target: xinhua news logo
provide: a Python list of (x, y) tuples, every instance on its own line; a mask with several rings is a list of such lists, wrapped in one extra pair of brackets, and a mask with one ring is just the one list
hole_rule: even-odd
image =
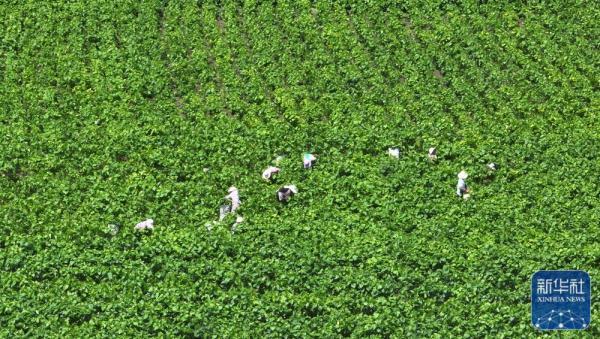
[(589, 274), (585, 271), (573, 270), (557, 270), (553, 271), (538, 271), (532, 275), (531, 286), (531, 318), (532, 324), (536, 329), (543, 330), (577, 330), (586, 329), (589, 325), (591, 321), (591, 282)]

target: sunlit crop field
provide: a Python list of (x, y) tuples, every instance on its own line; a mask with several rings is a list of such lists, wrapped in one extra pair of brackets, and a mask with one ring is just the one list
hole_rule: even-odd
[[(515, 338), (539, 335), (530, 324), (530, 278), (539, 269), (579, 269), (589, 271), (593, 281), (600, 279), (600, 145), (599, 64), (600, 6), (594, 1), (563, 1), (506, 5), (492, 0), (454, 6), (451, 1), (344, 1), (334, 5), (327, 1), (29, 1), (2, 1), (0, 7), (0, 337), (255, 337), (421, 337), (482, 336)], [(243, 221), (232, 233), (230, 216), (209, 231), (205, 225), (216, 220), (230, 185), (239, 188)], [(469, 172), (470, 199), (456, 197), (457, 172)], [(295, 184), (299, 192), (286, 204), (277, 201), (275, 191), (284, 184)], [(282, 155), (276, 182), (265, 182), (260, 173)], [(318, 157), (313, 169), (302, 169), (302, 153), (310, 151)], [(149, 217), (155, 221), (153, 231), (136, 231), (133, 226)], [(593, 320), (584, 337), (600, 337), (598, 322)], [(437, 147), (437, 161), (428, 160), (428, 148)], [(389, 147), (399, 147), (399, 158), (387, 155)], [(500, 165), (495, 172), (485, 167), (491, 161)], [(592, 303), (592, 314), (598, 314), (598, 303)], [(114, 233), (108, 224), (121, 225)]]

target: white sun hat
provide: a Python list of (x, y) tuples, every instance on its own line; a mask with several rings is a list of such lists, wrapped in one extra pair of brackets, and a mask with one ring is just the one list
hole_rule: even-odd
[(294, 194), (296, 194), (298, 193), (298, 190), (296, 186), (294, 185), (288, 185), (286, 186), (283, 187), (290, 189)]
[(467, 179), (468, 175), (468, 173), (463, 170), (458, 174), (458, 178), (461, 179)]
[(154, 223), (153, 219), (148, 219), (146, 220), (141, 222), (137, 224), (134, 228), (134, 229), (138, 230), (147, 229), (152, 229), (154, 228), (153, 223)]

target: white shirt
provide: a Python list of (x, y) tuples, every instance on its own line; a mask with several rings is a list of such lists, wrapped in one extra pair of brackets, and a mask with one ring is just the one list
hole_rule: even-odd
[(238, 209), (241, 203), (240, 201), (239, 194), (237, 188), (233, 188), (230, 193), (230, 194), (225, 197), (226, 199), (230, 199), (232, 203), (231, 213)]
[(136, 230), (147, 229), (153, 229), (153, 219), (148, 219), (146, 220), (141, 222), (136, 225), (135, 228)]
[(271, 166), (269, 166), (262, 174), (262, 178), (265, 180), (269, 180), (274, 173), (278, 173), (280, 170), (279, 168)]
[(466, 193), (467, 187), (466, 183), (464, 179), (459, 179), (457, 185), (457, 194), (458, 196), (462, 196), (462, 195), (465, 191)]

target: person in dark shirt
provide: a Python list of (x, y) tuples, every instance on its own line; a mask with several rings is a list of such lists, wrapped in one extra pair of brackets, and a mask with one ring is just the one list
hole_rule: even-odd
[(283, 202), (287, 202), (292, 196), (298, 192), (297, 187), (294, 185), (286, 185), (288, 186), (284, 186), (278, 190), (276, 194), (278, 201)]

